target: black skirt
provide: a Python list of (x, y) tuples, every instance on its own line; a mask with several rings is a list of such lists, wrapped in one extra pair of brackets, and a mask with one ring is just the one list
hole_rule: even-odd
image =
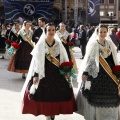
[(24, 41), (22, 41), (22, 44), (21, 42), (20, 47), (17, 51), (15, 57), (15, 62), (14, 63), (15, 69), (24, 70), (28, 70), (29, 68), (32, 57), (32, 55), (30, 54), (33, 48), (28, 42)]
[[(89, 90), (84, 90), (83, 88), (83, 96), (86, 97), (89, 103), (94, 106), (101, 107), (115, 107), (119, 105), (120, 101), (120, 97), (118, 95), (118, 87), (111, 77), (108, 74), (100, 64), (99, 66), (99, 72), (97, 77), (93, 79), (92, 76), (89, 76), (88, 78), (91, 82), (91, 89)], [(106, 60), (109, 65), (111, 68), (112, 69), (114, 65), (115, 67), (112, 56), (113, 55), (109, 56)]]
[[(69, 83), (67, 81), (64, 77), (63, 75), (60, 75), (59, 68), (52, 63), (46, 58), (45, 59), (45, 77), (41, 79), (37, 90), (33, 97), (34, 100), (42, 102), (58, 102), (71, 100), (73, 95), (73, 91), (71, 87), (69, 87)], [(31, 80), (30, 82), (32, 83)], [(30, 89), (30, 86), (29, 87)]]
[(0, 37), (0, 53), (5, 53), (6, 49), (5, 51), (6, 44), (5, 43), (6, 38), (2, 37)]

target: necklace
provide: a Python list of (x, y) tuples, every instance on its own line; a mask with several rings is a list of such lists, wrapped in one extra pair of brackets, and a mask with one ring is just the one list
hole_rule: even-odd
[(111, 53), (110, 49), (109, 44), (108, 45), (106, 41), (104, 45), (99, 43), (98, 41), (99, 45), (100, 53), (104, 58), (107, 58)]
[(100, 45), (105, 46), (105, 42), (104, 40), (104, 44), (100, 43), (97, 39), (97, 41)]
[(55, 40), (50, 46), (47, 42), (47, 40), (46, 43), (50, 54), (53, 55), (54, 53), (54, 48)]

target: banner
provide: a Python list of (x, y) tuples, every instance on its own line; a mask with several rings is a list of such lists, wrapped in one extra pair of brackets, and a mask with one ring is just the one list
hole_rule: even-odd
[(88, 0), (88, 12), (87, 19), (87, 23), (91, 23), (89, 24), (94, 23), (92, 24), (100, 23), (100, 0)]
[(54, 0), (33, 0), (35, 1), (31, 0), (19, 0), (21, 1), (15, 0), (4, 0), (5, 5), (4, 6), (5, 16), (6, 22), (14, 21), (14, 20), (18, 19), (19, 16), (26, 20), (30, 20), (32, 21), (34, 19), (38, 19), (40, 17), (50, 18), (52, 16), (51, 12), (53, 7)]

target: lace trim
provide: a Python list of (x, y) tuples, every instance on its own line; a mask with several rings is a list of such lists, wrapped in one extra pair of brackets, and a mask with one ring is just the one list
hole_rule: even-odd
[(110, 95), (112, 96), (102, 96), (98, 95), (94, 96), (94, 97), (90, 95), (90, 91), (88, 90), (83, 90), (83, 92), (82, 92), (84, 97), (87, 98), (88, 103), (93, 106), (98, 107), (115, 107), (119, 106), (120, 102), (120, 98), (119, 98), (116, 96)]
[(60, 53), (60, 47), (58, 42), (56, 40), (55, 43), (53, 46), (53, 48), (52, 46), (50, 50), (49, 47), (46, 42), (45, 49), (45, 53), (50, 54), (48, 53), (53, 54), (51, 55), (55, 57), (58, 56)]
[(85, 71), (87, 71), (89, 75), (90, 75), (94, 78), (96, 78), (98, 75), (99, 70), (97, 66), (96, 65), (95, 59), (90, 59), (90, 56), (88, 59), (88, 66), (87, 66)]

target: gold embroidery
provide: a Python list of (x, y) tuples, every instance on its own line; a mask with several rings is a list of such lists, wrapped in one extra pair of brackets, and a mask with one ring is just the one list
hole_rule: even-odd
[(60, 63), (56, 58), (49, 54), (46, 54), (46, 58), (51, 62), (58, 67), (60, 66)]

